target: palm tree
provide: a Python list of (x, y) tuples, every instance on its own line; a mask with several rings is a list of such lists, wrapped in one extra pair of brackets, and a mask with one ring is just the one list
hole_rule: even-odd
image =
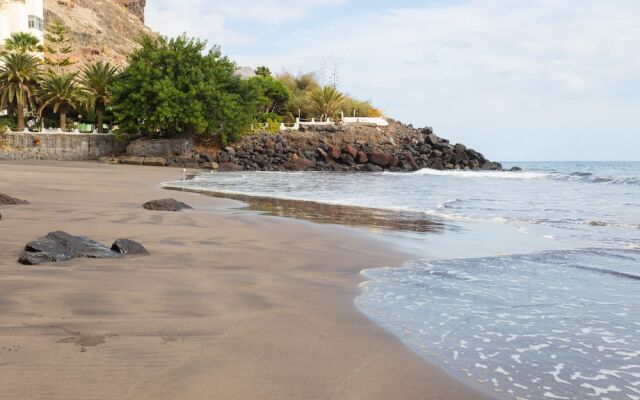
[(17, 126), (18, 130), (25, 130), (24, 114), (25, 109), (34, 108), (35, 92), (38, 86), (38, 81), (41, 75), (41, 62), (37, 57), (24, 53), (11, 53), (0, 56), (0, 106), (5, 107), (13, 105), (17, 118)]
[(311, 109), (318, 115), (329, 117), (333, 115), (339, 111), (344, 103), (345, 99), (345, 96), (332, 86), (325, 86), (325, 87), (316, 89), (311, 92), (308, 99)]
[(42, 52), (44, 49), (40, 42), (38, 38), (31, 34), (27, 32), (16, 32), (11, 34), (11, 36), (5, 40), (5, 49), (11, 52), (20, 53), (29, 53)]
[(111, 65), (108, 63), (98, 62), (98, 63), (84, 67), (79, 78), (79, 82), (86, 95), (88, 108), (96, 111), (96, 123), (98, 132), (103, 132), (104, 113), (111, 101), (113, 84), (119, 75), (119, 68)]
[(49, 73), (41, 80), (39, 89), (37, 92), (41, 104), (38, 111), (40, 116), (46, 107), (51, 106), (54, 113), (59, 113), (60, 119), (60, 129), (66, 130), (66, 114), (82, 103), (84, 99), (82, 91), (75, 80), (77, 74), (62, 74), (60, 75)]

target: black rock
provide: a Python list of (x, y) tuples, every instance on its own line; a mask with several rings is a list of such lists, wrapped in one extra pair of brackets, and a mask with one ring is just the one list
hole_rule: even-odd
[(200, 153), (202, 154), (199, 154), (200, 160), (204, 162), (209, 163), (213, 162), (213, 158), (208, 154), (204, 153)]
[(455, 147), (455, 159), (456, 163), (464, 163), (469, 161), (470, 159), (468, 154), (467, 153), (467, 149), (464, 145), (460, 144), (456, 144)]
[(432, 133), (428, 134), (427, 134), (425, 139), (426, 139), (427, 144), (433, 145), (437, 145), (441, 143), (442, 141), (442, 139)]
[(0, 205), (21, 205), (28, 204), (28, 202), (20, 199), (14, 198), (5, 194), (0, 193)]
[(162, 199), (160, 200), (156, 200), (150, 201), (142, 205), (146, 210), (158, 211), (168, 211), (175, 212), (180, 211), (186, 209), (192, 209), (192, 207), (184, 203), (178, 201), (174, 199)]
[(365, 166), (365, 170), (371, 172), (380, 172), (384, 169), (372, 163), (367, 163)]
[(98, 259), (109, 258), (116, 258), (122, 255), (113, 251), (103, 245), (83, 236), (75, 236), (59, 231), (57, 232), (52, 232), (45, 236), (27, 244), (18, 261), (22, 264), (27, 265), (35, 265), (45, 263), (66, 261), (77, 258), (94, 258)]
[(149, 255), (149, 253), (144, 246), (137, 242), (127, 239), (117, 239), (111, 247), (112, 251), (125, 255)]
[(481, 167), (482, 170), (502, 170), (501, 164), (496, 162), (485, 162)]
[(511, 168), (510, 171), (515, 172), (522, 171), (522, 168), (515, 166)]

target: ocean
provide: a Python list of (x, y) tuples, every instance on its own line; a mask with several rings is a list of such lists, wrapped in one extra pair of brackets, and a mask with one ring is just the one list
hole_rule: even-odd
[(467, 384), (500, 399), (583, 399), (640, 400), (640, 162), (532, 162), (503, 165), (523, 167), (521, 172), (423, 170), (413, 173), (331, 173), (315, 172), (281, 173), (273, 172), (203, 173), (190, 180), (168, 183), (168, 187), (357, 207), (382, 211), (390, 215), (433, 221), (441, 229), (392, 229), (369, 228), (369, 231), (415, 255), (406, 265), (362, 271), (366, 278), (356, 304), (360, 310), (402, 340), (407, 346)]

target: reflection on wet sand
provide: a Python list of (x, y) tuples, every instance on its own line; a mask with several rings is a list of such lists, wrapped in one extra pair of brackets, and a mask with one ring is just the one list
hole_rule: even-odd
[[(361, 207), (327, 204), (310, 201), (284, 199), (236, 194), (189, 189), (171, 188), (166, 188), (172, 190), (193, 192), (215, 197), (237, 200), (247, 204), (248, 210), (263, 212), (270, 215), (297, 218), (319, 223), (340, 224), (370, 229), (381, 229), (398, 231), (439, 233), (444, 231), (446, 225), (419, 212), (387, 210)], [(453, 227), (447, 226), (448, 230)]]

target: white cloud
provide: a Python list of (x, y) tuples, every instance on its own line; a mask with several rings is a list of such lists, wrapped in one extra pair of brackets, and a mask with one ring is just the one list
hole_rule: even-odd
[(233, 22), (253, 23), (271, 25), (300, 20), (311, 15), (312, 11), (317, 7), (343, 4), (346, 0), (247, 0), (181, 0), (178, 5), (172, 0), (156, 0), (148, 2), (146, 13), (146, 20), (151, 27), (167, 35), (176, 35), (186, 32), (190, 35), (208, 39), (217, 44), (233, 46), (251, 44), (257, 39), (242, 32), (242, 29), (235, 29), (228, 26)]

